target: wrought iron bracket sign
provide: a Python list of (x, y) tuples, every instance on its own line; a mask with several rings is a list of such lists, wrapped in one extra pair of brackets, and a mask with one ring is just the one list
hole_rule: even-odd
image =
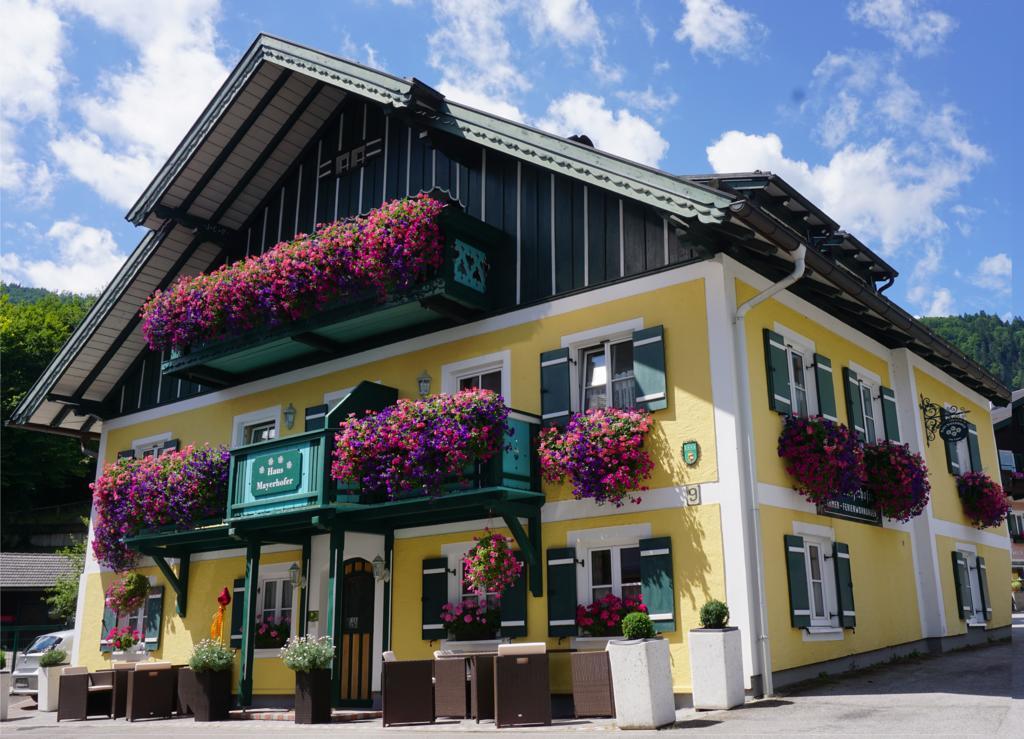
[(947, 407), (942, 406), (921, 395), (919, 406), (922, 412), (926, 437), (926, 442), (929, 446), (935, 439), (937, 434), (944, 442), (959, 442), (968, 435), (968, 423), (964, 417), (969, 411), (952, 405)]

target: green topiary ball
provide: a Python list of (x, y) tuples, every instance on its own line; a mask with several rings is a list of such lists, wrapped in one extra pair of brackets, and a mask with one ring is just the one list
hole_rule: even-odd
[(640, 612), (631, 612), (624, 617), (622, 621), (622, 628), (623, 636), (627, 639), (647, 639), (654, 638), (656, 634), (653, 624), (650, 618), (646, 613)]
[(728, 607), (724, 602), (717, 600), (708, 600), (701, 609), (699, 617), (700, 621), (702, 627), (708, 629), (721, 629), (727, 626), (729, 619), (729, 611)]

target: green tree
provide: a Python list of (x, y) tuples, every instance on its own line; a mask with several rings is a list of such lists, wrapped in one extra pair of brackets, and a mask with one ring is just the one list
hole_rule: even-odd
[(928, 317), (921, 319), (923, 323), (1001, 380), (1012, 390), (1024, 387), (1024, 319), (1018, 316), (1007, 322), (995, 315), (982, 313), (943, 317)]
[[(61, 549), (57, 552), (68, 560), (71, 571), (58, 577), (53, 586), (47, 589), (45, 600), (55, 614), (69, 624), (73, 622), (76, 612), (78, 593), (80, 578), (84, 570), (86, 554), (87, 536), (82, 535), (75, 538), (74, 542), (70, 545)], [(87, 529), (89, 521), (86, 517), (80, 520)]]

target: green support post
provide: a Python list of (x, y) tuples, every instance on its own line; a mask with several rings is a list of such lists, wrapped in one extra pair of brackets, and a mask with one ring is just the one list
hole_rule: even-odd
[(341, 673), (342, 657), (341, 653), (342, 609), (342, 598), (344, 586), (344, 553), (345, 531), (336, 524), (330, 533), (329, 588), (327, 635), (331, 638), (335, 648), (332, 670), (332, 706), (340, 708), (341, 694)]
[[(382, 635), (382, 651), (390, 651), (391, 626), (391, 601), (392, 579), (390, 578), (384, 583), (383, 594)], [(393, 561), (394, 531), (390, 530), (385, 535), (384, 556), (385, 566), (390, 572), (394, 573)]]
[(301, 580), (301, 592), (299, 604), (298, 636), (304, 636), (307, 634), (307, 620), (308, 608), (311, 542), (308, 536), (302, 547)]
[(254, 629), (256, 615), (259, 574), (260, 544), (256, 542), (248, 542), (246, 556), (245, 592), (243, 612), (241, 657), (239, 687), (239, 704), (242, 708), (251, 706), (252, 700), (255, 634)]
[(176, 575), (163, 554), (155, 554), (151, 555), (155, 563), (176, 595), (176, 611), (178, 615), (184, 618), (187, 611), (187, 598), (190, 555), (186, 553), (181, 555), (179, 559), (179, 569)]

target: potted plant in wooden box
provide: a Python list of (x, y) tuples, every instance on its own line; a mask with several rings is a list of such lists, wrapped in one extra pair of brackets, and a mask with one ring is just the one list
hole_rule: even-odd
[(710, 600), (701, 608), (700, 617), (701, 628), (689, 630), (689, 646), (692, 682), (693, 707), (699, 710), (728, 709), (743, 704), (745, 699), (742, 656), (742, 647), (739, 629), (735, 627), (728, 627), (729, 610), (726, 604), (718, 600)]
[(37, 696), (38, 710), (48, 712), (56, 711), (58, 707), (59, 685), (59, 678), (64, 666), (67, 662), (68, 654), (62, 649), (50, 649), (42, 654), (39, 660), (38, 675), (37, 681), (38, 687)]
[(611, 670), (617, 724), (619, 729), (655, 729), (675, 722), (675, 710), (668, 640), (657, 637), (651, 618), (646, 613), (637, 611), (628, 614), (623, 618), (621, 627), (624, 640), (610, 640), (606, 646)]
[(284, 665), (296, 673), (295, 722), (300, 724), (327, 723), (331, 721), (331, 667), (335, 651), (331, 638), (292, 637), (282, 649), (281, 654)]
[(194, 646), (187, 668), (182, 670), (178, 680), (188, 687), (188, 702), (197, 721), (228, 721), (231, 702), (231, 676), (235, 652), (221, 641), (212, 639), (204, 639)]

